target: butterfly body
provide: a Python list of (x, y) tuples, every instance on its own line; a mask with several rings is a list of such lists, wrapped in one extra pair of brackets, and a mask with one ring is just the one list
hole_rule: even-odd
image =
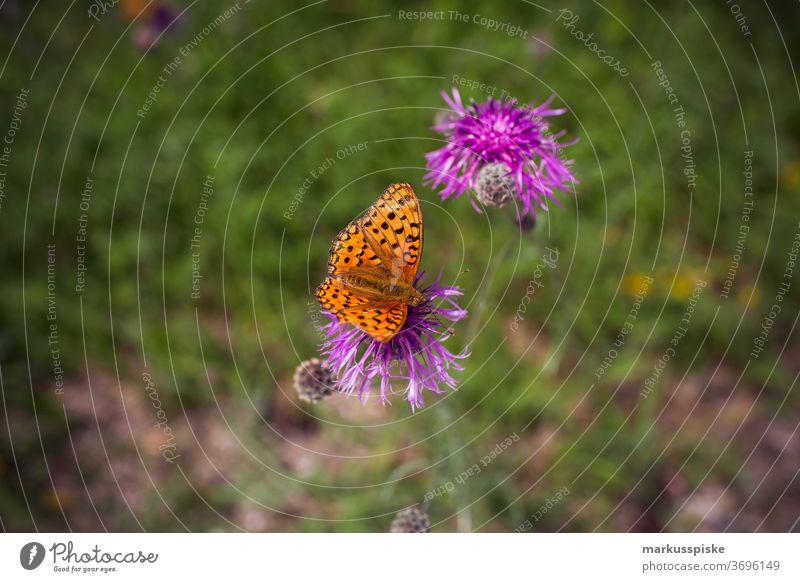
[(412, 285), (401, 280), (393, 281), (385, 276), (368, 273), (362, 274), (344, 274), (339, 277), (346, 289), (377, 301), (382, 300), (396, 300), (411, 306), (419, 306), (424, 300), (424, 296)]
[(328, 262), (328, 275), (315, 293), (322, 307), (337, 316), (340, 322), (353, 324), (380, 342), (388, 342), (401, 330), (408, 313), (408, 308), (420, 305), (426, 298), (414, 286), (422, 250), (422, 216), (418, 198), (410, 184), (391, 184), (364, 215), (351, 222), (333, 241)]

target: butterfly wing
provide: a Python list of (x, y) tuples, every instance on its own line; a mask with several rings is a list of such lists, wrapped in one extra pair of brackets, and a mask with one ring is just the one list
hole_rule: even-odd
[(373, 302), (370, 299), (348, 288), (342, 280), (333, 276), (328, 276), (319, 286), (316, 291), (316, 296), (322, 307), (329, 312), (337, 316), (340, 322), (346, 322), (345, 313), (352, 309), (363, 308)]
[(383, 260), (377, 254), (364, 234), (362, 225), (363, 217), (355, 220), (339, 233), (332, 243), (328, 263), (328, 274), (333, 275), (339, 275), (365, 268), (370, 269), (384, 269)]
[(391, 184), (358, 222), (373, 254), (379, 259), (392, 277), (398, 277), (408, 284), (413, 284), (422, 255), (423, 233), (422, 215), (419, 200), (410, 184), (406, 183)]
[(328, 276), (317, 289), (316, 296), (323, 308), (337, 316), (340, 322), (354, 325), (378, 341), (386, 342), (393, 338), (402, 327), (407, 317), (407, 307), (404, 303), (397, 301), (384, 301), (370, 299), (348, 288), (342, 280), (333, 276)]

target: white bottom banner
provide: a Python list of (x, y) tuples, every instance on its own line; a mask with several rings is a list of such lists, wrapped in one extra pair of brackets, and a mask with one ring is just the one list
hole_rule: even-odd
[(421, 535), (387, 534), (5, 534), (0, 537), (0, 580), (94, 579), (99, 580), (167, 580), (169, 576), (192, 576), (201, 579), (271, 579), (345, 581), (384, 581), (482, 579), (504, 575), (533, 580), (576, 580), (580, 578), (607, 580), (766, 580), (771, 581), (800, 580), (800, 537), (796, 534), (435, 534)]

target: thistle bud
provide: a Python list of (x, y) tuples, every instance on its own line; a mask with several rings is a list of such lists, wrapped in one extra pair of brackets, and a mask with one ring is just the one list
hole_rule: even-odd
[(510, 167), (504, 163), (491, 163), (484, 166), (479, 172), (474, 189), (479, 201), (486, 206), (499, 208), (505, 206), (518, 192)]
[(391, 525), (390, 533), (428, 533), (430, 529), (430, 522), (427, 514), (417, 507), (410, 507), (397, 513)]
[(300, 399), (310, 403), (315, 403), (331, 395), (336, 387), (337, 381), (331, 369), (326, 366), (317, 358), (313, 358), (303, 362), (296, 368), (294, 376), (294, 387), (297, 392)]

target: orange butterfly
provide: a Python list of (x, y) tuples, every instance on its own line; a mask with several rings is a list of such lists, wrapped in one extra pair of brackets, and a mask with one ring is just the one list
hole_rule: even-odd
[(419, 201), (410, 183), (391, 184), (364, 215), (351, 222), (332, 242), (328, 264), (328, 275), (316, 291), (316, 296), (323, 308), (338, 317), (340, 322), (353, 324), (380, 342), (388, 342), (400, 331), (406, 319), (409, 306), (418, 306), (425, 300), (424, 295), (413, 286), (422, 253), (422, 216)]

